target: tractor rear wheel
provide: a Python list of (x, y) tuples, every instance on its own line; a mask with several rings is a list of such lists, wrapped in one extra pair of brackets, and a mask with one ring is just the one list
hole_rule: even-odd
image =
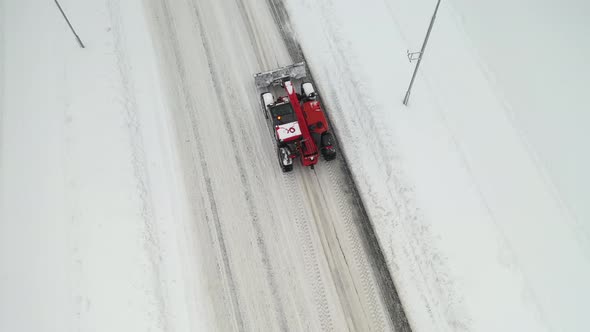
[(334, 140), (331, 134), (332, 133), (327, 132), (322, 135), (321, 140), (321, 152), (324, 159), (324, 160), (329, 161), (334, 160), (336, 157), (336, 150), (334, 144)]

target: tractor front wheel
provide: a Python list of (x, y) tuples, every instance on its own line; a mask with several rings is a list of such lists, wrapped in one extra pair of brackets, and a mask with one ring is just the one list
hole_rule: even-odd
[(284, 173), (293, 171), (293, 161), (290, 157), (290, 152), (288, 148), (286, 147), (279, 147), (278, 150), (278, 158), (279, 164), (281, 168)]

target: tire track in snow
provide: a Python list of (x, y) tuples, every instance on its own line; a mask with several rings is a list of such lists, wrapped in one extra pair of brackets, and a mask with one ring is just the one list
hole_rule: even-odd
[(238, 8), (246, 27), (249, 38), (253, 46), (254, 51), (256, 54), (256, 59), (260, 68), (264, 68), (269, 64), (269, 60), (266, 55), (261, 44), (260, 38), (256, 37), (262, 35), (258, 32), (256, 24), (254, 24), (248, 7), (244, 5), (243, 0), (235, 0)]
[[(246, 175), (247, 173), (243, 166), (244, 164), (240, 154), (232, 154), (239, 169), (240, 179), (246, 200), (249, 218), (256, 234), (257, 246), (262, 256), (262, 262), (266, 273), (266, 277), (270, 286), (277, 313), (277, 319), (280, 325), (281, 331), (288, 331), (288, 326), (283, 303), (280, 296), (275, 274), (270, 263), (270, 257), (267, 246), (264, 240), (263, 232), (258, 215), (257, 209), (249, 198), (253, 196), (252, 191), (252, 186), (249, 179)], [(225, 118), (232, 118), (226, 111), (233, 106), (228, 104), (224, 95), (231, 96), (230, 100), (237, 100), (229, 87), (231, 86), (223, 78), (223, 71), (218, 70), (215, 61), (215, 57), (211, 48), (208, 34), (202, 22), (202, 17), (201, 10), (196, 2), (192, 2), (196, 17), (198, 34), (200, 34), (208, 64), (211, 78), (214, 90), (218, 95), (218, 99)], [(226, 130), (233, 147), (239, 146), (235, 128), (234, 129), (231, 122), (225, 122)], [(242, 129), (242, 133), (241, 137), (245, 137)]]
[[(299, 242), (303, 249), (303, 256), (306, 274), (313, 286), (314, 302), (316, 306), (315, 310), (318, 314), (318, 320), (323, 331), (334, 331), (334, 325), (332, 321), (332, 316), (320, 270), (316, 249), (313, 244), (313, 240), (309, 225), (308, 218), (306, 218), (305, 213), (300, 207), (304, 205), (299, 195), (294, 195), (292, 190), (287, 190), (288, 201), (292, 203), (287, 206), (290, 215), (294, 220), (297, 227)], [(260, 41), (262, 39), (259, 28), (255, 21), (252, 17), (250, 7), (244, 4), (244, 0), (235, 0), (241, 16), (247, 28), (248, 36), (256, 52), (256, 59), (260, 68), (269, 68), (275, 66), (266, 56)], [(296, 177), (291, 174), (283, 177), (283, 188), (294, 188), (298, 186), (296, 182)], [(272, 130), (266, 125), (266, 121), (263, 119), (266, 130), (270, 132), (270, 138), (274, 141), (274, 136)], [(279, 66), (278, 62), (275, 57), (276, 66)]]
[[(213, 234), (214, 241), (217, 245), (218, 254), (222, 264), (219, 268), (220, 276), (225, 277), (225, 285), (231, 306), (234, 322), (233, 327), (240, 331), (249, 330), (243, 318), (240, 301), (238, 295), (238, 289), (234, 278), (223, 231), (216, 202), (204, 148), (203, 145), (203, 140), (198, 130), (193, 130), (193, 133), (197, 147), (198, 160), (192, 164), (200, 166), (199, 170), (193, 170), (194, 174), (201, 173), (200, 180), (204, 182), (206, 190), (206, 197), (210, 205), (211, 221), (207, 213), (205, 223), (209, 227), (212, 223), (214, 227), (209, 232)], [(168, 37), (172, 47), (171, 48), (173, 59), (178, 70), (174, 71), (178, 76), (180, 82), (181, 94), (193, 129), (199, 128), (199, 122), (196, 116), (197, 112), (191, 99), (191, 95), (181, 52), (181, 48), (176, 33), (172, 30), (176, 27), (173, 26), (166, 29)], [(162, 11), (165, 16), (166, 22), (173, 22), (170, 11), (166, 2), (161, 2)], [(157, 6), (159, 2), (157, 2), (152, 5)], [(201, 195), (203, 201), (205, 197)], [(226, 296), (225, 291), (222, 296)]]
[[(368, 313), (370, 321), (375, 322), (377, 330), (382, 331), (386, 330), (386, 323), (380, 311), (378, 294), (374, 283), (375, 281), (370, 272), (377, 268), (373, 266), (369, 266), (367, 260), (361, 259), (366, 251), (360, 240), (362, 231), (356, 224), (364, 222), (362, 214), (358, 212), (359, 206), (359, 202), (354, 202), (354, 196), (347, 203), (347, 199), (354, 192), (351, 188), (349, 196), (339, 191), (336, 196), (336, 203), (338, 207), (338, 211), (346, 211), (346, 206), (355, 206), (354, 214), (348, 213), (341, 214), (341, 220), (343, 222), (346, 232), (342, 235), (345, 235), (347, 243), (352, 249), (352, 259), (350, 259), (356, 266), (357, 271), (360, 276), (360, 285), (355, 285), (356, 287), (360, 286), (362, 290), (358, 295), (359, 297), (365, 296), (368, 303), (369, 309)], [(344, 181), (342, 174), (347, 174), (345, 170), (346, 166), (342, 159), (338, 161), (324, 164), (328, 174), (329, 183), (333, 183), (340, 187), (349, 189), (352, 185)], [(340, 173), (335, 172), (335, 168), (340, 168)], [(324, 185), (320, 182), (323, 191)], [(343, 254), (346, 260), (346, 255)]]
[[(299, 233), (299, 237), (303, 247), (305, 270), (307, 271), (312, 283), (314, 292), (314, 301), (318, 312), (320, 325), (323, 331), (334, 331), (334, 326), (324, 284), (320, 270), (316, 249), (313, 244), (312, 233), (310, 229), (310, 225), (307, 218), (305, 218), (304, 212), (300, 207), (304, 206), (301, 196), (292, 194), (292, 191), (288, 191), (288, 196), (293, 205), (289, 207), (291, 216), (295, 219)], [(290, 188), (297, 186), (298, 177), (288, 175), (285, 179), (285, 185)]]
[(337, 234), (334, 228), (334, 220), (328, 216), (329, 208), (322, 196), (320, 198), (321, 189), (316, 192), (315, 188), (320, 187), (317, 177), (315, 172), (304, 176), (302, 186), (307, 194), (308, 202), (313, 218), (316, 222), (323, 251), (329, 264), (330, 270), (333, 280), (336, 285), (337, 293), (341, 306), (345, 313), (347, 329), (351, 331), (362, 331), (371, 330), (366, 319), (366, 315), (362, 307), (358, 311), (358, 299), (346, 257)]

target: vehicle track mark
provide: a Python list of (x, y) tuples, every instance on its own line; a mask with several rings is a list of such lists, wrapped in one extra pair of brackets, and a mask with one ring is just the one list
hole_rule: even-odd
[[(366, 301), (369, 307), (368, 314), (372, 323), (376, 324), (375, 328), (379, 331), (386, 331), (386, 323), (382, 314), (379, 309), (379, 302), (381, 299), (376, 297), (380, 290), (375, 289), (376, 278), (373, 278), (370, 271), (376, 271), (372, 261), (370, 267), (368, 261), (363, 258), (365, 252), (369, 252), (361, 242), (362, 232), (357, 225), (363, 222), (362, 216), (358, 211), (358, 203), (352, 199), (354, 189), (350, 188), (350, 183), (346, 183), (341, 174), (347, 174), (341, 170), (346, 166), (340, 161), (327, 163), (322, 166), (328, 170), (328, 177), (331, 183), (339, 184), (337, 187), (346, 188), (348, 192), (337, 192), (336, 199), (336, 203), (339, 211), (347, 211), (346, 207), (354, 207), (351, 213), (341, 213), (340, 217), (343, 222), (345, 229), (346, 240), (352, 251), (353, 256), (350, 260), (355, 265), (360, 277), (360, 285), (362, 292), (358, 295), (360, 299), (362, 294), (367, 297)], [(340, 175), (336, 174), (334, 168), (341, 168)], [(324, 191), (320, 182), (320, 190)], [(344, 258), (348, 260), (345, 254)]]
[[(301, 209), (304, 205), (301, 195), (294, 195), (292, 191), (288, 190), (287, 192), (291, 202), (293, 202), (292, 206), (289, 206), (290, 213), (295, 219), (299, 232), (299, 236), (304, 252), (304, 260), (305, 268), (312, 280), (314, 299), (315, 304), (318, 311), (320, 325), (323, 331), (334, 331), (334, 326), (325, 288), (320, 271), (317, 254), (314, 245), (313, 237), (308, 220), (305, 216), (303, 209)], [(296, 178), (290, 174), (283, 179), (287, 188), (292, 188), (297, 187)]]
[[(206, 157), (204, 153), (203, 141), (199, 131), (199, 122), (196, 116), (197, 112), (191, 99), (191, 94), (184, 64), (180, 49), (181, 49), (175, 30), (174, 21), (171, 16), (170, 11), (166, 2), (159, 2), (154, 0), (154, 6), (161, 5), (162, 12), (165, 17), (166, 23), (162, 24), (163, 29), (168, 32), (167, 36), (171, 46), (172, 57), (177, 69), (173, 73), (177, 75), (180, 82), (180, 94), (184, 101), (184, 110), (178, 110), (184, 112), (188, 115), (197, 148), (198, 159), (192, 164), (201, 166), (198, 170), (193, 171), (194, 174), (201, 174), (198, 178), (203, 181), (206, 191), (206, 195), (209, 206), (209, 213), (204, 215), (206, 224), (217, 246), (219, 258), (217, 262), (221, 261), (222, 265), (216, 264), (219, 270), (220, 276), (224, 277), (224, 283), (228, 290), (221, 295), (225, 298), (226, 294), (230, 297), (224, 301), (231, 303), (232, 316), (234, 328), (240, 331), (250, 330), (244, 321), (238, 294), (238, 288), (233, 276), (233, 273), (223, 229), (221, 224), (215, 196)], [(204, 202), (204, 195), (201, 196)], [(202, 205), (206, 207), (207, 203)]]
[(249, 7), (245, 6), (242, 0), (235, 0), (238, 8), (246, 27), (249, 38), (253, 46), (253, 48), (256, 54), (256, 59), (260, 68), (264, 68), (269, 62), (269, 60), (266, 56), (260, 41), (260, 38), (256, 37), (261, 35), (257, 30), (257, 26), (255, 25), (250, 13)]
[[(347, 329), (354, 331), (363, 331), (369, 328), (361, 324), (367, 320), (361, 318), (353, 307), (356, 303), (357, 307), (360, 301), (354, 296), (358, 293), (355, 288), (351, 294), (351, 289), (348, 287), (352, 280), (350, 270), (342, 247), (337, 233), (334, 227), (335, 220), (328, 216), (329, 209), (323, 197), (320, 198), (321, 190), (315, 190), (314, 187), (320, 188), (319, 182), (315, 171), (305, 175), (302, 184), (307, 194), (308, 202), (315, 221), (318, 227), (318, 231), (325, 256), (328, 261), (332, 277), (337, 287), (337, 294), (343, 309), (347, 318)], [(361, 315), (365, 316), (364, 311)], [(352, 287), (355, 287), (352, 281)]]
[[(277, 320), (282, 331), (288, 331), (288, 326), (283, 303), (279, 293), (278, 285), (270, 261), (270, 257), (267, 246), (264, 240), (263, 230), (261, 226), (258, 214), (257, 209), (252, 200), (248, 198), (252, 196), (252, 187), (246, 172), (243, 166), (244, 162), (239, 154), (232, 154), (239, 169), (241, 183), (244, 190), (243, 195), (245, 199), (248, 209), (249, 220), (255, 230), (257, 245), (262, 257), (262, 261), (275, 305)], [(202, 23), (202, 17), (201, 10), (196, 2), (192, 2), (198, 30), (201, 37), (209, 68), (214, 91), (219, 97), (220, 108), (224, 114), (225, 118), (230, 118), (230, 114), (227, 113), (232, 106), (227, 103), (224, 95), (230, 96), (232, 101), (236, 99), (230, 88), (231, 84), (228, 84), (228, 80), (223, 78), (223, 71), (218, 70), (214, 60), (215, 56), (211, 48), (210, 41), (205, 28)], [(233, 146), (239, 146), (238, 140), (235, 133), (236, 131), (231, 122), (226, 122), (228, 136)], [(246, 136), (242, 131), (242, 137)]]

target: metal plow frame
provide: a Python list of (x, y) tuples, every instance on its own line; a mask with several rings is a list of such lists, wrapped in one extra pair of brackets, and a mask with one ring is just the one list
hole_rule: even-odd
[(266, 88), (272, 85), (280, 83), (283, 79), (287, 78), (292, 79), (299, 79), (303, 78), (307, 76), (305, 62), (300, 62), (295, 64), (294, 64), (264, 72), (258, 73), (254, 75), (255, 83), (258, 88)]

